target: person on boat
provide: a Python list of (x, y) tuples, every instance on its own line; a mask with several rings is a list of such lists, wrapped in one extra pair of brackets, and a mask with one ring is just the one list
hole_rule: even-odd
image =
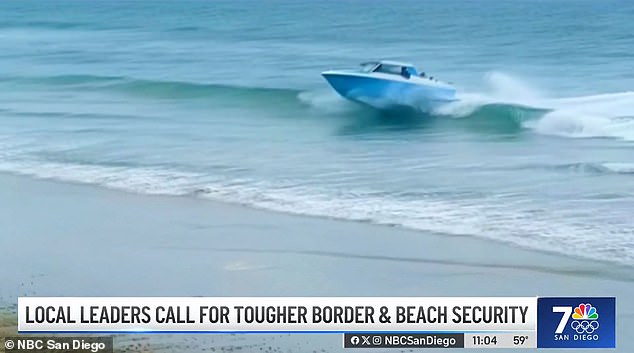
[(401, 75), (406, 78), (409, 79), (411, 75), (407, 67), (402, 67), (401, 70)]

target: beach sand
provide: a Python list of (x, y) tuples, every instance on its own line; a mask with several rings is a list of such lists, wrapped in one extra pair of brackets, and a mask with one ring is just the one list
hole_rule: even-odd
[(17, 315), (14, 313), (9, 313), (3, 312), (0, 316), (0, 337), (12, 336), (16, 334), (17, 326)]
[[(634, 331), (634, 274), (632, 268), (522, 249), (477, 238), (429, 234), (393, 227), (283, 214), (194, 198), (138, 195), (94, 187), (8, 175), (0, 175), (0, 279), (0, 301), (3, 307), (2, 336), (11, 329), (17, 296), (399, 296), (617, 296), (618, 321), (617, 326), (618, 352), (633, 352), (634, 345), (627, 335)], [(149, 342), (152, 351), (227, 351), (236, 349), (267, 352), (330, 352), (342, 350), (340, 335), (165, 335), (116, 337), (116, 347), (128, 351)]]

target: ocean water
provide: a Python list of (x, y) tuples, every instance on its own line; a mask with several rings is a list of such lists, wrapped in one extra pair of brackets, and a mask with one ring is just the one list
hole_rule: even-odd
[[(439, 234), (480, 237), (559, 254), (634, 265), (634, 3), (625, 1), (549, 0), (470, 1), (466, 0), (322, 1), (147, 0), (141, 1), (20, 0), (0, 2), (0, 172), (85, 183), (137, 193), (177, 195), (228, 201), (271, 210), (401, 226)], [(458, 86), (460, 101), (429, 112), (382, 112), (343, 101), (328, 87), (319, 72), (380, 58), (410, 61), (431, 74)]]

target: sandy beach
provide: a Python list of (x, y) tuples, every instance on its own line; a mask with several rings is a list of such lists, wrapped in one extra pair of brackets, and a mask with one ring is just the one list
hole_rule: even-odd
[[(5, 316), (15, 315), (16, 297), (21, 296), (380, 296), (577, 296), (591, 295), (618, 296), (618, 352), (631, 352), (634, 346), (625, 336), (634, 329), (633, 275), (630, 268), (520, 249), (502, 244), (473, 238), (436, 235), (385, 226), (297, 216), (184, 197), (145, 196), (81, 185), (2, 174), (0, 178), (0, 218), (2, 242), (0, 298)], [(197, 351), (205, 347), (215, 347), (219, 350), (241, 347), (259, 347), (266, 351), (340, 351), (340, 337), (329, 335), (240, 335), (150, 336), (154, 350)]]

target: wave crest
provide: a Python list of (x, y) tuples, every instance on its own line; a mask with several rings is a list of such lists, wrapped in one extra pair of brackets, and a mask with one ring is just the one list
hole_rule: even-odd
[(72, 75), (62, 75), (39, 77), (15, 77), (7, 78), (3, 80), (18, 84), (50, 86), (74, 86), (83, 90), (99, 91), (124, 94), (134, 96), (161, 99), (186, 99), (223, 97), (227, 98), (234, 97), (246, 99), (253, 99), (264, 98), (274, 100), (294, 99), (301, 91), (292, 89), (259, 87), (239, 86), (209, 83), (204, 83), (185, 81), (171, 81), (142, 79), (120, 76), (87, 75), (76, 74)]
[(515, 122), (524, 128), (539, 134), (573, 138), (595, 138), (600, 137), (621, 139), (629, 141), (634, 141), (634, 92), (631, 91), (562, 98), (551, 98), (521, 80), (499, 72), (487, 74), (484, 92), (461, 95), (460, 101), (438, 108), (434, 114), (456, 118), (489, 119), (499, 123)]
[[(634, 92), (622, 92), (563, 98), (548, 98), (546, 94), (520, 79), (503, 73), (494, 72), (487, 75), (481, 92), (461, 94), (458, 101), (443, 105), (426, 115), (444, 118), (461, 119), (470, 123), (484, 124), (512, 131), (526, 129), (539, 134), (575, 138), (603, 137), (634, 141)], [(367, 110), (354, 108), (332, 92), (279, 88), (240, 86), (182, 81), (151, 80), (117, 76), (79, 75), (59, 75), (44, 77), (11, 77), (2, 79), (16, 84), (54, 86), (127, 95), (140, 98), (177, 100), (182, 99), (207, 99), (233, 106), (255, 105), (280, 107), (289, 105), (320, 110), (327, 114), (341, 112), (367, 115)]]

